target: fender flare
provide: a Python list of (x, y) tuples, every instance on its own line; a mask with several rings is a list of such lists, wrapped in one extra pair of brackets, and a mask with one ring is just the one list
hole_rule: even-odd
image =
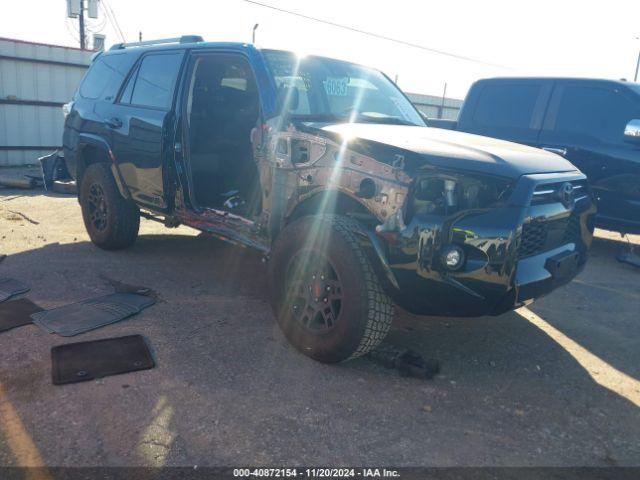
[(79, 133), (78, 151), (81, 151), (87, 146), (91, 146), (102, 150), (105, 154), (109, 161), (111, 171), (119, 191), (122, 196), (127, 199), (131, 199), (132, 197), (128, 187), (124, 181), (112, 149), (108, 142), (102, 137), (98, 135), (85, 133)]

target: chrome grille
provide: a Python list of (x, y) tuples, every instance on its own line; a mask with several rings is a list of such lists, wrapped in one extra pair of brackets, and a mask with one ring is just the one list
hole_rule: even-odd
[(589, 188), (587, 180), (583, 179), (579, 180), (575, 180), (568, 182), (560, 182), (539, 184), (534, 190), (532, 200), (532, 205), (551, 203), (559, 201), (559, 190), (565, 183), (569, 183), (572, 185), (574, 193), (574, 199), (577, 201), (589, 194)]

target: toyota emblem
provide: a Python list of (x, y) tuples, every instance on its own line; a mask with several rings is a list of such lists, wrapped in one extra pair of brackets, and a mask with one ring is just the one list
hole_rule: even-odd
[(566, 208), (571, 209), (574, 205), (574, 190), (573, 185), (569, 182), (564, 182), (561, 186), (558, 192), (559, 198), (562, 203)]

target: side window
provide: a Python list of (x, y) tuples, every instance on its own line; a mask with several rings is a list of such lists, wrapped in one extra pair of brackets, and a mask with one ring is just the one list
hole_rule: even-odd
[(83, 81), (79, 91), (80, 96), (87, 99), (99, 99), (108, 101), (112, 100), (120, 87), (123, 80), (131, 67), (134, 60), (127, 55), (103, 55), (96, 60), (89, 70)]
[(625, 127), (629, 121), (639, 116), (637, 104), (617, 90), (598, 87), (566, 86), (561, 97), (554, 129), (556, 133), (572, 134), (581, 137), (604, 142), (615, 143), (622, 141)]
[(541, 89), (541, 85), (531, 84), (495, 84), (485, 86), (479, 96), (474, 115), (474, 121), (481, 126), (526, 129), (530, 127), (532, 118)]
[[(183, 51), (177, 53), (148, 55), (144, 57), (135, 76), (126, 87), (120, 102), (141, 106), (163, 109), (169, 109), (172, 102), (174, 88), (183, 56)], [(131, 88), (130, 101), (127, 94)]]

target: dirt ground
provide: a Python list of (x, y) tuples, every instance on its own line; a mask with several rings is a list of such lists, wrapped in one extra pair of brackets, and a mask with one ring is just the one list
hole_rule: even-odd
[[(400, 312), (389, 341), (442, 361), (442, 372), (432, 381), (405, 378), (364, 358), (337, 366), (320, 365), (296, 352), (280, 334), (267, 300), (264, 267), (258, 254), (203, 237), (188, 228), (170, 230), (143, 219), (140, 239), (129, 251), (101, 252), (88, 241), (74, 196), (0, 189), (0, 252), (9, 255), (0, 265), (0, 276), (19, 279), (32, 287), (28, 297), (46, 309), (113, 291), (100, 275), (154, 289), (161, 301), (133, 318), (68, 340), (31, 325), (0, 333), (0, 465), (102, 466), (145, 465), (225, 465), (564, 466), (640, 466), (640, 270), (617, 262), (614, 254), (624, 246), (618, 235), (599, 231), (587, 269), (572, 283), (527, 308), (500, 316), (474, 319), (421, 318)], [(140, 333), (149, 338), (158, 365), (155, 369), (65, 386), (51, 384), (50, 347), (66, 343)]]

